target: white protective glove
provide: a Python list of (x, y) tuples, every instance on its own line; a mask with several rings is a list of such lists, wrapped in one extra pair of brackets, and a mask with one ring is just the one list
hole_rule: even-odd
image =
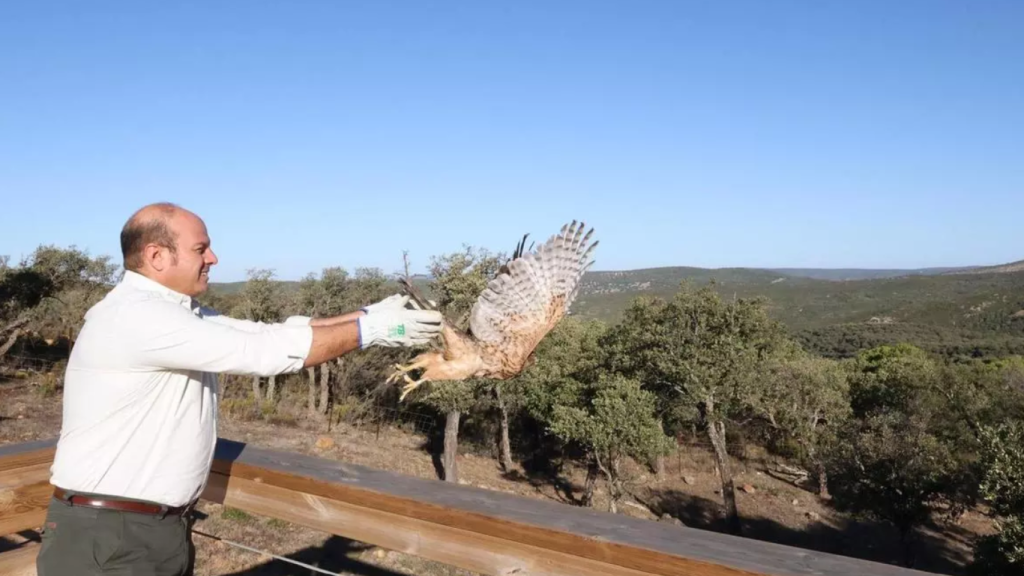
[(394, 294), (378, 302), (366, 306), (360, 309), (366, 314), (372, 314), (384, 311), (392, 311), (401, 310), (405, 308), (410, 299), (410, 295)]
[(357, 318), (359, 333), (359, 348), (364, 349), (374, 346), (395, 347), (407, 347), (424, 345), (441, 333), (442, 315), (437, 311), (428, 311), (399, 309), (380, 311)]

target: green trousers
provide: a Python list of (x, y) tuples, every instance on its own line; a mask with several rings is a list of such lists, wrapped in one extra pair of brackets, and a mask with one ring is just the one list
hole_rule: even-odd
[(37, 576), (115, 575), (120, 576), (193, 576), (195, 552), (191, 537), (192, 515), (160, 517), (142, 513), (74, 506), (51, 497), (41, 535), (42, 542), (37, 561)]

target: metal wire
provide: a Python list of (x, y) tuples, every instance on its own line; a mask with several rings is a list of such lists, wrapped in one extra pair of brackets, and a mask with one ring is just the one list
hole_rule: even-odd
[(307, 564), (288, 558), (276, 555), (266, 551), (254, 548), (213, 535), (202, 532), (193, 528), (192, 533), (223, 542), (229, 545), (234, 546), (252, 552), (269, 556), (275, 559), (293, 564), (324, 574), (332, 576), (344, 576), (340, 573), (332, 572)]

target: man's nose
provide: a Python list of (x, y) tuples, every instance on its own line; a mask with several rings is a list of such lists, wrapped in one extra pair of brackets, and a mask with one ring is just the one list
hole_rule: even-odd
[(206, 262), (210, 265), (214, 265), (218, 263), (218, 259), (212, 248), (207, 250), (207, 255)]

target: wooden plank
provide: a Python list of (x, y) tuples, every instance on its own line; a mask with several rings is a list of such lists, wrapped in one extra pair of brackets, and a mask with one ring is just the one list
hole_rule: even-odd
[(654, 574), (685, 574), (723, 576), (744, 573), (775, 576), (844, 576), (855, 573), (864, 576), (915, 576), (925, 572), (685, 527), (681, 527), (557, 503), (437, 481), (405, 476), (300, 454), (276, 452), (222, 439), (218, 444), (214, 468), (216, 472), (298, 492), (522, 544)]
[(36, 464), (51, 463), (55, 453), (56, 439), (5, 445), (0, 446), (0, 473), (19, 468)]
[(41, 463), (18, 468), (11, 468), (0, 472), (0, 535), (11, 534), (25, 529), (39, 527), (44, 522), (46, 510), (53, 489), (49, 482), (49, 463)]
[(0, 535), (12, 534), (27, 529), (40, 527), (45, 520), (46, 510), (54, 488), (46, 482), (18, 487), (5, 493), (0, 493)]
[(0, 575), (7, 576), (37, 576), (36, 563), (36, 558), (39, 552), (40, 544), (36, 542), (28, 542), (14, 549), (0, 552)]
[[(277, 518), (316, 529), (487, 575), (576, 576), (583, 574), (594, 576), (649, 576), (649, 573), (581, 558), (575, 556), (447, 526), (410, 518), (366, 507), (302, 493), (246, 479), (213, 473), (204, 495), (205, 499), (254, 513)], [(725, 573), (691, 572), (692, 576), (701, 576)], [(750, 573), (728, 572), (738, 576)]]

